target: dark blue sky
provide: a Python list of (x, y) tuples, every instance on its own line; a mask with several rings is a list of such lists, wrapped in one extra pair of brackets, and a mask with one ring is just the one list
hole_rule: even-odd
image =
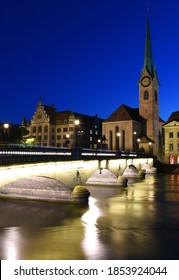
[[(123, 103), (129, 106), (137, 108), (139, 99), (138, 87), (137, 83), (143, 66), (146, 22), (146, 0), (126, 1), (110, 0), (1, 0), (0, 5), (0, 92), (1, 96), (0, 115), (0, 121), (20, 123), (25, 114), (28, 121), (32, 116), (41, 95), (45, 105), (55, 104), (58, 111), (65, 110), (71, 110), (81, 113), (92, 115), (98, 114), (101, 118), (106, 118)], [(159, 90), (160, 116), (166, 121), (172, 112), (179, 110), (179, 9), (178, 0), (149, 0), (149, 17), (153, 55), (161, 85)]]

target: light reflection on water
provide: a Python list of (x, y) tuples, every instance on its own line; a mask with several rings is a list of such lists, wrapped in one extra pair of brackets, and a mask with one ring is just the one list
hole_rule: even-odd
[(14, 201), (0, 200), (0, 258), (9, 260), (22, 259), (130, 259), (179, 259), (179, 174), (165, 175), (148, 175), (145, 179), (129, 181), (128, 187), (90, 186), (89, 189), (91, 194), (88, 207), (80, 205), (70, 205), (49, 203), (28, 201)]

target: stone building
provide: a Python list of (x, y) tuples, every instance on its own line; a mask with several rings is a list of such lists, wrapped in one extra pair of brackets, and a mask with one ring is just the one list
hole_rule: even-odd
[(54, 105), (48, 106), (43, 104), (42, 100), (40, 99), (37, 105), (36, 110), (27, 128), (28, 132), (27, 137), (28, 139), (32, 138), (37, 142), (35, 143), (43, 146), (66, 147), (70, 148), (74, 147), (95, 148), (97, 147), (99, 139), (101, 139), (101, 133), (102, 119), (98, 118), (98, 116), (90, 116), (69, 111), (65, 111), (57, 112)]
[(179, 111), (177, 111), (172, 113), (167, 121), (163, 126), (164, 132), (165, 146), (164, 144), (165, 150), (165, 163), (175, 164), (179, 164)]
[(138, 82), (139, 86), (139, 108), (132, 108), (123, 104), (118, 108), (103, 122), (102, 127), (102, 134), (106, 137), (109, 149), (117, 149), (127, 151), (138, 151), (146, 153), (152, 153), (160, 159), (162, 159), (163, 154), (162, 151), (163, 147), (162, 126), (164, 122), (159, 116), (159, 82), (156, 69), (153, 62), (152, 50), (151, 43), (149, 23), (149, 20), (147, 16), (146, 27), (145, 52), (144, 55), (144, 65)]

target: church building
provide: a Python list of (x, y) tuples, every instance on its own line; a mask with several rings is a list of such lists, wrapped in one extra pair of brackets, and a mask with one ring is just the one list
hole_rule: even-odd
[(164, 122), (159, 116), (159, 82), (156, 69), (153, 62), (152, 48), (151, 43), (149, 20), (147, 15), (146, 26), (145, 51), (144, 54), (144, 63), (138, 83), (139, 87), (139, 108), (132, 108), (123, 104), (112, 113), (102, 124), (102, 133), (106, 138), (108, 144), (108, 148), (112, 150), (129, 151), (148, 153), (154, 154), (157, 158), (161, 160), (163, 156), (163, 147), (162, 126)]

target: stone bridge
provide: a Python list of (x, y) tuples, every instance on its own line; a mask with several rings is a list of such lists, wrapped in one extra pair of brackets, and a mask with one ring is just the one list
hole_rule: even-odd
[(52, 178), (57, 180), (69, 186), (69, 187), (73, 187), (77, 182), (84, 185), (88, 179), (96, 170), (106, 168), (112, 171), (116, 175), (121, 175), (125, 169), (127, 167), (132, 164), (139, 170), (140, 170), (143, 164), (148, 163), (153, 167), (153, 158), (124, 158), (126, 159), (94, 160), (84, 160), (66, 161), (62, 161), (45, 163), (27, 164), (13, 165), (5, 167), (0, 167), (0, 187), (4, 186), (4, 185), (12, 182), (20, 178), (32, 177), (38, 176), (42, 176)]

